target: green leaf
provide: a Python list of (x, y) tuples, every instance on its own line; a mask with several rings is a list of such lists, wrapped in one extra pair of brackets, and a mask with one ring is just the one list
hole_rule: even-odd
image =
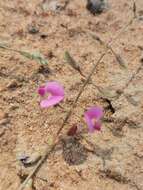
[(31, 54), (27, 52), (21, 51), (19, 51), (19, 53), (29, 59), (34, 60), (41, 64), (45, 65), (49, 63), (48, 62), (44, 57), (43, 55), (38, 52), (35, 52)]
[(48, 63), (48, 62), (44, 56), (38, 52), (31, 53), (24, 51), (14, 49), (10, 48), (3, 43), (0, 43), (0, 48), (6, 49), (7, 50), (16, 52), (29, 59), (34, 60), (39, 63), (43, 65), (49, 64)]

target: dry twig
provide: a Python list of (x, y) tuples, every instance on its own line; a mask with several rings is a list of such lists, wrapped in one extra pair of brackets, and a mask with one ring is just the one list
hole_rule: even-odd
[(116, 53), (110, 44), (106, 44), (101, 38), (94, 33), (89, 32), (89, 33), (93, 39), (97, 40), (99, 43), (107, 49), (108, 49), (112, 52), (120, 66), (123, 68), (126, 68), (126, 65), (123, 59), (120, 55)]

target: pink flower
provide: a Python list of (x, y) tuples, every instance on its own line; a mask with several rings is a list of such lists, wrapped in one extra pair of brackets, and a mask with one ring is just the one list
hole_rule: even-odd
[(40, 104), (41, 107), (44, 108), (56, 105), (57, 104), (64, 99), (64, 88), (57, 82), (47, 82), (46, 85), (40, 87), (38, 90), (39, 95), (43, 97), (44, 98), (47, 93), (51, 94), (46, 98), (41, 101)]
[(94, 132), (96, 130), (100, 130), (101, 128), (101, 119), (103, 116), (103, 112), (102, 108), (98, 107), (92, 107), (88, 109), (85, 113), (85, 119), (89, 129), (89, 132)]

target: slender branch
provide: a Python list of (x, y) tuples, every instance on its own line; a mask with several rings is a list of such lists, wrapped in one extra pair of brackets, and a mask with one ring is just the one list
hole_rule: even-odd
[(132, 75), (129, 79), (125, 85), (122, 89), (120, 95), (121, 97), (122, 93), (123, 95), (125, 90), (129, 85), (133, 80), (134, 80), (136, 76), (141, 70), (143, 66), (143, 65), (142, 61), (141, 63)]
[(106, 54), (107, 50), (100, 56), (100, 57), (96, 63), (97, 64), (94, 64), (92, 69), (91, 70), (91, 71), (87, 77), (83, 85), (79, 91), (73, 103), (71, 108), (67, 114), (64, 120), (62, 125), (59, 129), (57, 133), (57, 135), (59, 135), (63, 128), (65, 124), (68, 120), (68, 119), (70, 116), (77, 102), (83, 91), (85, 87), (88, 83), (91, 78), (91, 77), (95, 71), (100, 62)]
[(104, 45), (104, 48), (109, 49), (115, 57), (117, 61), (120, 65), (121, 67), (126, 68), (126, 65), (122, 57), (118, 54), (117, 54), (109, 43), (108, 44), (104, 42), (101, 38), (94, 33), (89, 32), (93, 39), (97, 40), (103, 47)]

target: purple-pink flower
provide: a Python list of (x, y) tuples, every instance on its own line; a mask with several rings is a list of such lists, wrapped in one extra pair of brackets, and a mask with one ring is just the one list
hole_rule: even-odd
[(98, 107), (92, 107), (88, 109), (85, 113), (85, 119), (89, 129), (89, 132), (94, 132), (96, 130), (100, 130), (101, 128), (101, 119), (103, 116), (103, 112), (102, 108)]
[[(40, 103), (40, 105), (43, 109), (44, 108), (56, 105), (57, 104), (64, 99), (64, 88), (57, 82), (48, 82), (43, 86), (41, 86), (38, 90), (39, 95), (42, 97), (43, 97), (43, 99)], [(46, 97), (44, 96), (48, 93), (49, 94), (48, 97)]]

